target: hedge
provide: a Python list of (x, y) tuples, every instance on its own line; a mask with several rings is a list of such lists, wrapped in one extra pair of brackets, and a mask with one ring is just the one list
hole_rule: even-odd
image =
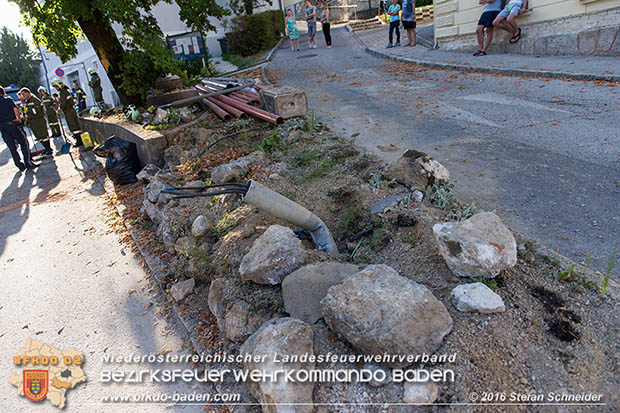
[(249, 56), (270, 48), (276, 44), (284, 33), (284, 16), (282, 10), (272, 10), (256, 14), (239, 16), (232, 19), (232, 31), (226, 34), (227, 44), (229, 52), (243, 56)]

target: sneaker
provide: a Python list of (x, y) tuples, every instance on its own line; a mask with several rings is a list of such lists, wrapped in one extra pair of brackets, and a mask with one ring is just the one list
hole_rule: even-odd
[(394, 46), (394, 47), (398, 47), (401, 46), (400, 42), (397, 42)]
[(392, 44), (389, 44), (384, 48), (388, 49), (394, 47)]
[(300, 51), (300, 49), (298, 48), (295, 50)]

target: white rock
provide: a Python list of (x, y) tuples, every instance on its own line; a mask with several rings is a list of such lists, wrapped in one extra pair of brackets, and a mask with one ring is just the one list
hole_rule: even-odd
[(177, 283), (172, 285), (169, 290), (170, 295), (176, 300), (174, 301), (180, 301), (188, 295), (192, 293), (195, 285), (195, 278), (190, 278), (190, 279), (183, 281)]
[[(347, 278), (341, 283), (329, 288), (327, 296), (320, 302), (326, 323), (335, 332), (361, 353), (369, 355), (385, 354), (398, 355), (432, 353), (441, 345), (443, 338), (452, 330), (453, 320), (443, 304), (426, 287), (398, 274), (394, 269), (385, 265), (369, 265), (363, 270)], [(396, 359), (392, 362), (381, 363), (387, 367), (405, 367), (412, 363), (403, 360)]]
[(138, 180), (142, 182), (149, 183), (155, 175), (159, 172), (160, 168), (153, 164), (147, 164), (136, 176)]
[(206, 218), (202, 215), (199, 215), (194, 221), (192, 225), (191, 232), (194, 237), (199, 238), (207, 234), (214, 226), (212, 221)]
[(211, 172), (211, 178), (214, 183), (221, 183), (229, 182), (243, 177), (247, 172), (251, 166), (258, 165), (265, 162), (265, 154), (259, 150), (250, 154), (225, 164), (219, 165), (213, 168)]
[(265, 284), (276, 285), (281, 283), (284, 278), (303, 264), (306, 258), (307, 254), (300, 241), (291, 229), (277, 225), (272, 225), (259, 237), (255, 241), (250, 250), (242, 259), (239, 269), (242, 281), (253, 281), (260, 284)]
[(505, 311), (505, 306), (501, 297), (494, 292), (487, 286), (482, 283), (475, 283), (460, 285), (453, 289), (451, 296), (452, 302), (457, 310), (464, 312), (492, 313)]
[(515, 266), (517, 261), (517, 251), (515, 239), (509, 229), (503, 224), (498, 216), (492, 213), (485, 212), (476, 214), (467, 220), (459, 222), (438, 223), (433, 226), (434, 234), (439, 246), (440, 252), (451, 271), (462, 277), (480, 277), (493, 278), (501, 271)]
[[(291, 318), (280, 318), (267, 322), (242, 345), (239, 352), (240, 355), (250, 354), (265, 359), (259, 363), (254, 360), (243, 364), (246, 370), (258, 370), (266, 374), (272, 374), (276, 371), (281, 370), (288, 371), (292, 370), (303, 371), (314, 369), (315, 362), (278, 362), (273, 359), (275, 354), (281, 359), (287, 356), (306, 355), (313, 356), (313, 331), (305, 322)], [(253, 395), (260, 402), (263, 413), (311, 413), (314, 407), (312, 397), (315, 382), (297, 382), (287, 381), (281, 374), (276, 381), (248, 381), (248, 386)]]
[(441, 180), (448, 180), (450, 175), (448, 170), (436, 160), (425, 153), (410, 149), (408, 149), (400, 158), (388, 165), (385, 169), (384, 173), (388, 178), (393, 179), (402, 184), (410, 188), (415, 188), (419, 190), (424, 191), (427, 186)]
[(313, 325), (318, 320), (323, 317), (320, 301), (324, 298), (331, 286), (341, 283), (346, 278), (359, 271), (359, 267), (351, 264), (332, 262), (323, 262), (320, 263), (308, 265), (298, 269), (286, 277), (282, 283), (282, 293), (284, 301), (285, 310), (293, 317), (304, 321)]
[(404, 382), (404, 393), (403, 400), (405, 403), (416, 404), (432, 404), (438, 399), (438, 390), (437, 386), (434, 382), (428, 381), (426, 382)]

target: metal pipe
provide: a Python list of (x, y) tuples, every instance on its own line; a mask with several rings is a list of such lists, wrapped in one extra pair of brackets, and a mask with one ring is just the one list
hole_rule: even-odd
[(180, 107), (192, 104), (200, 101), (206, 97), (211, 97), (226, 93), (229, 93), (249, 87), (253, 86), (255, 82), (250, 78), (246, 83), (232, 88), (216, 91), (202, 95), (185, 98), (159, 107), (163, 108), (167, 108), (172, 106), (176, 107)]
[(255, 206), (276, 217), (309, 231), (318, 250), (334, 254), (338, 254), (338, 250), (335, 242), (327, 227), (321, 219), (302, 206), (255, 181), (250, 181), (250, 185), (246, 194), (243, 198), (244, 201)]
[(214, 104), (218, 106), (227, 112), (239, 119), (246, 119), (248, 118), (248, 114), (232, 106), (220, 101), (219, 101), (216, 96), (214, 100), (214, 98), (205, 98), (209, 101)]
[(247, 96), (238, 92), (234, 92), (230, 94), (229, 97), (234, 98), (243, 102), (250, 105), (255, 102)]
[(258, 96), (254, 97), (247, 93), (244, 93), (244, 91), (240, 91), (238, 92), (233, 92), (233, 94), (231, 94), (235, 96), (238, 95), (242, 96), (247, 100), (248, 104), (260, 104), (260, 98), (259, 100)]
[(245, 112), (262, 120), (272, 123), (276, 125), (280, 125), (284, 123), (283, 118), (275, 114), (270, 113), (263, 110), (240, 102), (223, 95), (218, 95), (213, 97), (219, 101), (226, 103)]
[(227, 121), (231, 119), (231, 115), (223, 109), (216, 104), (210, 101), (206, 98), (202, 98), (202, 103), (210, 109), (221, 119), (225, 121)]

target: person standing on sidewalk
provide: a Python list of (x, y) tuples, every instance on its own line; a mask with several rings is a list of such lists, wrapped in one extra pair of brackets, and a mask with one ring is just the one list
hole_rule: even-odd
[(22, 88), (20, 91), (21, 96), (23, 96), (26, 116), (28, 126), (32, 131), (36, 141), (40, 142), (45, 149), (44, 154), (48, 156), (54, 155), (49, 140), (50, 139), (45, 116), (45, 110), (41, 100), (31, 93), (31, 91), (27, 88)]
[(493, 22), (493, 26), (504, 30), (512, 34), (510, 41), (510, 43), (517, 43), (521, 38), (521, 28), (519, 28), (516, 22), (516, 17), (525, 12), (527, 8), (528, 0), (510, 0), (503, 10), (500, 11), (500, 12)]
[[(6, 97), (4, 88), (0, 85), (0, 132), (11, 154), (16, 167), (21, 171), (28, 169), (34, 169), (38, 164), (33, 163), (28, 143), (25, 135), (19, 126), (22, 122), (22, 116), (20, 111), (16, 106), (12, 99)], [(23, 163), (17, 149), (19, 145), (23, 156)]]
[(58, 99), (60, 108), (64, 114), (66, 123), (76, 142), (74, 146), (83, 146), (80, 136), (81, 130), (77, 114), (75, 110), (74, 99), (68, 87), (60, 79), (56, 79), (52, 81), (52, 85), (59, 93), (59, 97)]
[(38, 87), (38, 91), (41, 96), (41, 100), (44, 106), (47, 118), (48, 124), (51, 130), (52, 138), (62, 137), (61, 136), (56, 106), (57, 103), (55, 99), (49, 95), (47, 90), (42, 86)]
[(105, 108), (105, 103), (103, 97), (102, 91), (101, 80), (97, 72), (93, 68), (89, 68), (88, 73), (91, 77), (88, 83), (93, 92), (93, 97), (95, 101), (98, 108), (103, 111)]
[(408, 43), (407, 46), (416, 46), (416, 33), (415, 4), (415, 0), (403, 0), (402, 17), (403, 27), (406, 31), (408, 39)]
[(330, 30), (330, 26), (329, 17), (330, 13), (327, 0), (324, 0), (322, 4), (322, 12), (320, 16), (320, 21), (322, 24), (322, 30), (325, 38), (326, 48), (332, 48), (332, 42)]
[[(401, 9), (399, 3), (398, 5), (398, 0), (392, 0), (392, 4), (388, 8), (387, 14), (390, 15), (389, 36), (389, 44), (385, 47), (388, 48), (396, 47), (400, 46), (400, 29), (399, 31), (400, 19), (399, 15)], [(397, 39), (396, 44), (393, 44), (393, 35), (394, 29), (396, 32)]]
[(479, 4), (484, 5), (482, 14), (479, 20), (476, 32), (479, 49), (472, 55), (477, 56), (482, 56), (487, 55), (487, 51), (492, 41), (494, 28), (493, 23), (495, 19), (502, 9), (502, 0), (479, 0)]
[(295, 50), (295, 42), (297, 47), (296, 48), (299, 52), (299, 33), (296, 24), (291, 7), (287, 10), (287, 14), (285, 28), (291, 42), (291, 49), (293, 53)]
[(315, 39), (317, 29), (316, 24), (316, 7), (312, 6), (311, 0), (306, 0), (306, 5), (305, 16), (307, 23), (308, 28), (309, 44), (309, 48), (316, 48), (316, 44)]

